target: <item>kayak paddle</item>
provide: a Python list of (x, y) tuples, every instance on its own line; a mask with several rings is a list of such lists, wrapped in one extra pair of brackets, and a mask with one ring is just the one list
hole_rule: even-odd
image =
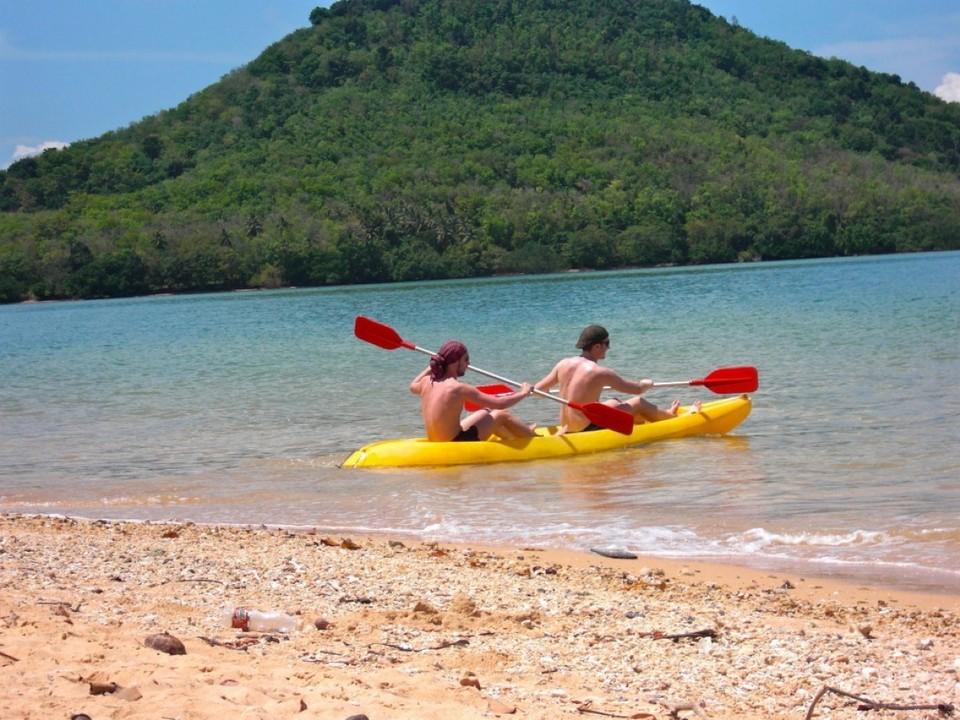
[[(718, 394), (733, 394), (748, 393), (756, 391), (759, 385), (757, 368), (750, 366), (718, 368), (702, 379), (661, 383), (654, 383), (654, 388), (677, 386), (704, 386)], [(513, 392), (511, 388), (502, 384), (488, 384), (477, 386), (482, 393), (498, 396), (509, 394)], [(610, 386), (606, 386), (604, 390), (610, 390)]]
[[(535, 389), (533, 392), (538, 395), (565, 404), (582, 413), (594, 424), (627, 435), (633, 434), (634, 420), (630, 413), (596, 402), (581, 404)], [(435, 353), (404, 340), (400, 336), (393, 328), (364, 316), (357, 316), (355, 320), (355, 336), (360, 339), (387, 350), (393, 350), (401, 347), (431, 356)], [(508, 385), (520, 387), (521, 383), (497, 375), (468, 364), (470, 370)]]
[(720, 368), (708, 374), (705, 378), (692, 380), (661, 383), (654, 383), (654, 387), (688, 386), (704, 386), (715, 393), (720, 394), (728, 394), (749, 393), (757, 390), (759, 384), (757, 368), (750, 366)]

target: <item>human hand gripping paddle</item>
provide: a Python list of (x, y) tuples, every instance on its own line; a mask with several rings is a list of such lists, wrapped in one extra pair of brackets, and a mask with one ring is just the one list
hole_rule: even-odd
[[(704, 378), (682, 381), (654, 383), (653, 388), (685, 386), (703, 386), (718, 394), (730, 394), (749, 393), (757, 390), (759, 384), (757, 368), (750, 366), (735, 366), (716, 369)], [(477, 386), (485, 394), (496, 395), (505, 395), (513, 392), (508, 386), (499, 384)]]
[[(594, 424), (627, 435), (632, 433), (634, 426), (634, 419), (630, 413), (596, 402), (581, 404), (535, 389), (534, 393), (569, 406), (581, 412)], [(401, 347), (431, 356), (436, 353), (403, 340), (393, 328), (363, 316), (357, 316), (355, 320), (355, 335), (360, 339), (387, 350), (393, 350)], [(468, 364), (468, 369), (503, 383), (521, 388), (521, 383), (497, 375)]]

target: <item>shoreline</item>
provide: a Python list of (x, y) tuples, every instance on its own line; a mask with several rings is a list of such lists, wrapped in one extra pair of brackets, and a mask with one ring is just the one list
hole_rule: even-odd
[[(617, 548), (638, 556), (629, 562), (642, 566), (659, 565), (679, 571), (687, 567), (695, 568), (698, 575), (726, 581), (736, 580), (738, 575), (748, 578), (778, 576), (810, 585), (828, 585), (833, 588), (862, 588), (877, 596), (883, 593), (914, 597), (926, 605), (925, 597), (938, 598), (947, 606), (960, 599), (960, 579), (937, 580), (946, 570), (906, 566), (901, 570), (907, 578), (890, 579), (894, 571), (886, 565), (879, 573), (867, 563), (855, 565), (819, 565), (812, 561), (766, 557), (754, 563), (741, 562), (737, 555), (712, 558), (652, 555), (617, 544)], [(263, 530), (301, 534), (350, 534), (350, 530), (300, 524), (199, 521), (188, 519), (98, 518), (92, 516), (0, 510), (0, 517), (17, 517), (29, 519), (49, 518), (89, 523), (116, 523), (231, 528), (253, 531)], [(361, 529), (355, 536), (376, 542), (437, 543), (462, 549), (478, 548), (491, 552), (511, 552), (521, 545), (505, 545), (438, 538), (423, 538), (412, 533), (380, 534)], [(586, 549), (568, 548), (548, 546), (523, 546), (567, 563), (582, 565), (581, 557), (598, 562), (610, 559)], [(779, 563), (783, 568), (772, 567)]]
[[(11, 715), (29, 720), (86, 713), (94, 720), (117, 718), (344, 718), (364, 713), (370, 720), (492, 717), (510, 715), (544, 719), (588, 713), (618, 717), (798, 718), (816, 703), (814, 717), (861, 718), (855, 702), (822, 689), (834, 688), (884, 704), (957, 704), (960, 699), (960, 597), (899, 591), (725, 566), (647, 558), (620, 560), (572, 551), (488, 547), (326, 535), (322, 532), (165, 522), (109, 521), (2, 514), (0, 525), (0, 664), (7, 672), (8, 695), (0, 704)], [(288, 636), (221, 628), (222, 609), (233, 606), (290, 612), (302, 625)], [(185, 654), (172, 656), (148, 646), (147, 637), (166, 632), (183, 642)], [(936, 711), (883, 711), (886, 718), (933, 718)]]

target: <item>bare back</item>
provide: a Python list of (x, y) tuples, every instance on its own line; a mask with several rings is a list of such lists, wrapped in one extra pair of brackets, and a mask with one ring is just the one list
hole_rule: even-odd
[(437, 382), (431, 381), (430, 376), (425, 376), (418, 381), (422, 415), (428, 439), (432, 441), (451, 441), (461, 430), (460, 419), (463, 407), (465, 389), (471, 387), (451, 377)]
[[(558, 362), (548, 377), (558, 383), (561, 397), (579, 404), (584, 404), (598, 401), (605, 385), (613, 384), (620, 380), (619, 376), (613, 371), (600, 365), (593, 360), (582, 355), (564, 359)], [(561, 423), (567, 426), (569, 431), (576, 432), (588, 426), (590, 422), (585, 415), (565, 404), (561, 412)]]

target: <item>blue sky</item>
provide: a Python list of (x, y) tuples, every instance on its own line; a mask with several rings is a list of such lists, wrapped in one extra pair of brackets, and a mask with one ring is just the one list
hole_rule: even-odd
[[(255, 58), (264, 49), (298, 27), (307, 27), (310, 10), (330, 3), (307, 0), (0, 0), (0, 168), (43, 147), (62, 145), (117, 129), (177, 104)], [(875, 71), (892, 73), (946, 99), (960, 102), (960, 1), (950, 0), (699, 0), (698, 4), (761, 35), (825, 57), (839, 57)]]

